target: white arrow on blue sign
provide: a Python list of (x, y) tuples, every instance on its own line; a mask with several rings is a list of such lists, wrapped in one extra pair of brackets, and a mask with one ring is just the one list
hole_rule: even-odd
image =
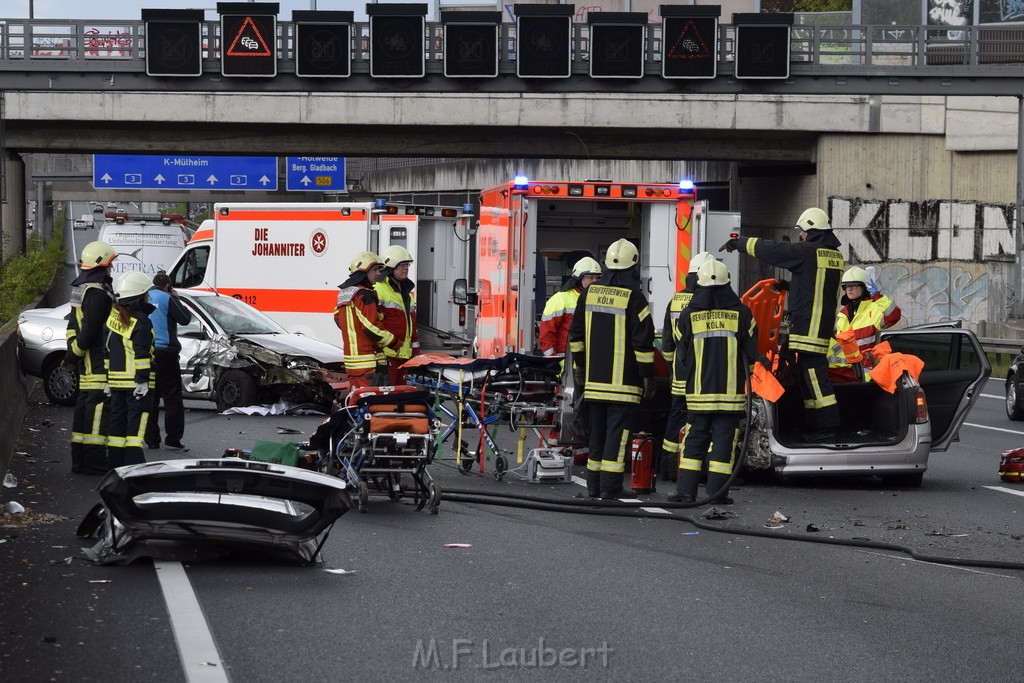
[(345, 169), (345, 157), (320, 157), (286, 157), (286, 191), (330, 191), (337, 192), (346, 190)]
[(278, 190), (277, 157), (120, 155), (95, 154), (93, 158), (93, 184), (96, 189), (154, 189), (177, 190), (207, 189), (249, 191)]

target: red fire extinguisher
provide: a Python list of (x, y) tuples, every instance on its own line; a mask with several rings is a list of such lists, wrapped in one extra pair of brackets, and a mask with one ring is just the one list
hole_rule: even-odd
[(631, 487), (634, 492), (640, 494), (647, 494), (655, 491), (655, 481), (653, 463), (653, 440), (650, 434), (641, 432), (634, 437), (631, 443), (631, 468), (632, 472)]

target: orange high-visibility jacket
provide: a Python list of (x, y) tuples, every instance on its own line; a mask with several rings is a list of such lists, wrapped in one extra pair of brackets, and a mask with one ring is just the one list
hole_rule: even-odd
[(395, 340), (394, 334), (381, 327), (381, 316), (378, 306), (378, 298), (375, 290), (363, 283), (343, 288), (339, 293), (334, 318), (343, 335), (346, 370), (373, 370), (377, 364), (385, 362), (384, 347), (393, 345)]

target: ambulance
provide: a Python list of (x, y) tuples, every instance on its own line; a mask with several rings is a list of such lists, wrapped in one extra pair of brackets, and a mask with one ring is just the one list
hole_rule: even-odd
[(219, 203), (214, 206), (214, 218), (203, 221), (168, 273), (175, 288), (213, 291), (239, 299), (268, 315), (290, 332), (300, 333), (342, 348), (342, 336), (333, 319), (340, 284), (348, 277), (349, 263), (359, 253), (372, 248), (373, 203)]
[(333, 319), (340, 284), (348, 277), (351, 260), (362, 251), (380, 252), (395, 243), (404, 246), (416, 257), (409, 275), (416, 283), (419, 326), (428, 326), (452, 335), (459, 330), (457, 312), (451, 301), (452, 282), (466, 272), (468, 256), (467, 231), (472, 212), (461, 208), (392, 203), (379, 199), (373, 202), (299, 203), (216, 203), (213, 218), (203, 222), (169, 272), (174, 287), (203, 289), (238, 298), (268, 315), (290, 332), (303, 334), (342, 347), (342, 336)]
[(602, 262), (608, 245), (622, 237), (636, 243), (640, 252), (640, 276), (656, 325), (660, 325), (670, 298), (683, 287), (691, 255), (703, 250), (715, 251), (727, 238), (733, 222), (738, 230), (738, 220), (716, 220), (709, 232), (707, 204), (698, 201), (693, 181), (685, 180), (675, 183), (632, 183), (607, 180), (567, 181), (534, 181), (520, 175), (511, 181), (482, 191), (476, 249), (477, 271), (476, 289), (456, 298), (457, 303), (476, 304), (475, 335), (476, 356), (490, 359), (509, 353), (537, 353), (537, 322), (547, 299), (563, 285), (577, 259), (589, 255)]

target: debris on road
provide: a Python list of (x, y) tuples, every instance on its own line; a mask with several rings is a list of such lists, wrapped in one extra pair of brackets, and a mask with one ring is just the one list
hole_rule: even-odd
[(790, 518), (777, 509), (768, 523), (777, 524), (788, 523), (790, 520)]

